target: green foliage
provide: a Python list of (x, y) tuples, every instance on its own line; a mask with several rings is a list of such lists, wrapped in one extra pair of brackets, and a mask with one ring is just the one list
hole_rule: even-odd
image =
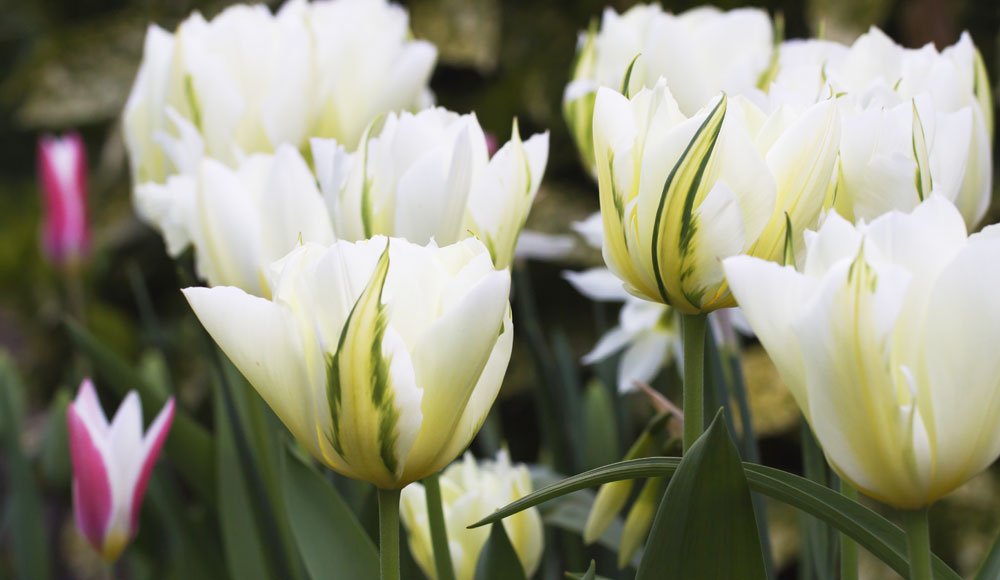
[(476, 569), (475, 580), (526, 580), (525, 573), (504, 528), (503, 523), (495, 522), (491, 527), (489, 538), (480, 554)]

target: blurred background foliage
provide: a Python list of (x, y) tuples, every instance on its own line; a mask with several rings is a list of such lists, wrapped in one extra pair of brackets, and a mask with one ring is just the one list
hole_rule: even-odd
[[(0, 0), (0, 262), (0, 349), (9, 353), (3, 372), (19, 372), (22, 381), (4, 378), (0, 430), (4, 442), (0, 484), (5, 500), (2, 546), (12, 548), (26, 532), (15, 524), (26, 516), (51, 543), (50, 565), (56, 577), (85, 577), (95, 569), (92, 557), (72, 526), (64, 422), (65, 406), (81, 377), (96, 370), (74, 348), (64, 323), (69, 318), (82, 321), (91, 333), (139, 369), (144, 379), (164, 393), (173, 386), (183, 408), (205, 427), (214, 428), (212, 377), (201, 331), (177, 289), (192, 283), (188, 268), (169, 259), (157, 234), (137, 221), (131, 210), (128, 171), (118, 118), (138, 65), (146, 24), (153, 21), (170, 30), (193, 9), (213, 16), (229, 3), (192, 0)], [(558, 234), (597, 208), (596, 187), (581, 169), (561, 115), (560, 103), (579, 31), (600, 15), (606, 0), (415, 0), (408, 2), (414, 34), (437, 44), (441, 57), (431, 84), (441, 105), (461, 112), (475, 111), (486, 129), (506, 141), (515, 115), (525, 134), (548, 129), (553, 136), (548, 171), (527, 227)], [(600, 254), (581, 243), (564, 263), (518, 263), (515, 276), (515, 312), (518, 340), (499, 404), (474, 449), (487, 454), (505, 440), (516, 460), (547, 464), (565, 474), (619, 459), (652, 412), (642, 395), (614, 400), (619, 428), (608, 433), (594, 423), (593, 397), (582, 386), (595, 377), (613, 385), (613, 363), (581, 368), (576, 361), (617, 318), (614, 306), (591, 304), (560, 278), (561, 270), (600, 264)], [(783, 15), (788, 39), (822, 33), (847, 42), (874, 24), (906, 46), (951, 44), (967, 29), (982, 52), (993, 83), (1000, 77), (1000, 5), (994, 0), (770, 0), (763, 7)], [(42, 258), (39, 246), (40, 203), (35, 174), (35, 141), (40, 134), (78, 129), (85, 138), (91, 163), (89, 209), (95, 237), (91, 259), (76, 272), (58, 272)], [(975, 479), (933, 510), (936, 550), (962, 572), (972, 569), (993, 540), (1000, 511), (1000, 484), (995, 470)], [(759, 345), (745, 345), (743, 363), (763, 463), (802, 473), (798, 412)], [(155, 546), (169, 530), (211, 520), (198, 513), (164, 513), (170, 493), (193, 494), (196, 490), (154, 485), (139, 546)], [(796, 577), (795, 560), (802, 540), (793, 510), (776, 505), (769, 508), (774, 556), (787, 577)], [(44, 483), (37, 495), (26, 498), (14, 493), (26, 469)], [(569, 433), (554, 433), (541, 417), (567, 406)], [(677, 382), (674, 369), (666, 369), (656, 386), (670, 395)], [(894, 577), (872, 561), (864, 561), (864, 578)], [(0, 578), (12, 574), (11, 549), (0, 551)], [(151, 564), (133, 556), (129, 576), (144, 577)], [(559, 441), (583, 441), (569, 458), (559, 453)], [(701, 2), (677, 1), (664, 4), (676, 13)], [(1000, 215), (996, 202), (985, 223), (997, 222)], [(743, 4), (726, 0), (716, 4), (725, 9)], [(618, 1), (610, 4), (620, 11), (633, 3)], [(548, 520), (582, 516), (558, 512)], [(558, 569), (550, 565), (539, 574), (547, 578)], [(104, 390), (106, 409), (117, 405)], [(586, 568), (579, 553), (572, 569)]]

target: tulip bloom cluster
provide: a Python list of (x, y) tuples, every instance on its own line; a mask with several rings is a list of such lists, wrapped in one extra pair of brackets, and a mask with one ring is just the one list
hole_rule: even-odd
[(203, 155), (233, 166), (246, 154), (272, 152), (283, 143), (302, 149), (310, 137), (332, 137), (354, 149), (369, 122), (387, 111), (424, 108), (433, 100), (426, 86), (438, 54), (431, 43), (410, 38), (407, 11), (384, 0), (343, 0), (309, 3), (297, 0), (285, 4), (275, 15), (264, 5), (230, 7), (208, 22), (196, 12), (172, 34), (152, 25), (147, 32), (143, 61), (124, 112), (124, 135), (131, 154), (133, 182), (162, 181), (171, 174), (194, 172)]

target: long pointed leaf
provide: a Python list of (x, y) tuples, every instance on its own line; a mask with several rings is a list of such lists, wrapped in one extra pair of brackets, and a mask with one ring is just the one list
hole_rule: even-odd
[[(846, 534), (875, 556), (904, 577), (909, 573), (905, 532), (893, 523), (861, 504), (845, 498), (838, 493), (801, 477), (772, 468), (744, 462), (744, 467), (751, 490), (764, 494), (819, 518)], [(476, 523), (472, 527), (491, 523), (549, 500), (578, 490), (620, 480), (663, 476), (670, 477), (676, 471), (680, 458), (657, 457), (625, 461), (599, 468), (566, 479), (561, 482), (540, 490), (508, 505)], [(933, 563), (935, 577), (939, 580), (959, 580), (960, 576), (935, 555)]]

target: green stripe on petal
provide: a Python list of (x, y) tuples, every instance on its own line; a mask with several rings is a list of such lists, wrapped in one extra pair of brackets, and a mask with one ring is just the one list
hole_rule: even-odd
[(923, 125), (915, 101), (913, 101), (912, 108), (912, 149), (916, 163), (915, 183), (919, 199), (922, 202), (932, 189), (932, 182), (930, 168), (929, 154)]
[(698, 226), (695, 216), (694, 209), (707, 193), (708, 186), (703, 179), (717, 144), (727, 109), (727, 98), (725, 93), (705, 119), (670, 172), (664, 184), (655, 219), (651, 248), (653, 269), (661, 299), (686, 313), (696, 313), (700, 311), (700, 301), (703, 290), (691, 287), (690, 278), (695, 271), (692, 253)]

